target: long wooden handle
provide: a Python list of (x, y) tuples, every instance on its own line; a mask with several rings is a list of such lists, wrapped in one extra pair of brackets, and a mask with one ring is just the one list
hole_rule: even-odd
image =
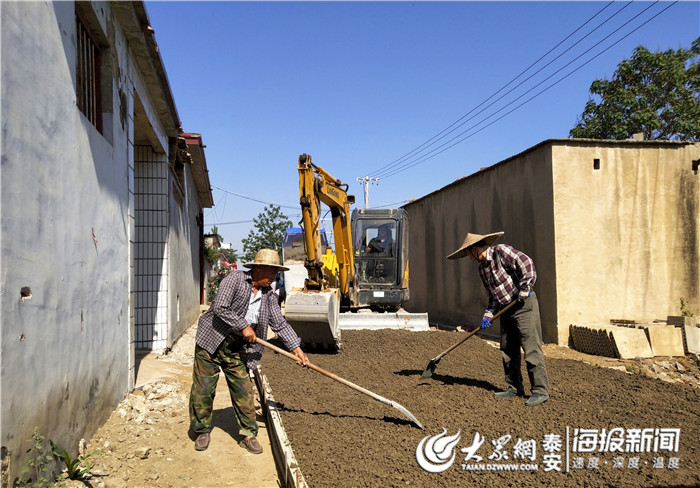
[[(464, 337), (437, 356), (432, 360), (434, 361), (438, 360), (456, 348), (468, 339), (481, 330), (481, 327), (477, 327), (472, 331), (470, 332)], [(516, 303), (518, 300), (514, 300), (506, 306), (493, 316), (492, 321), (496, 319)]]
[[(305, 366), (318, 372), (328, 377), (375, 399), (382, 402), (393, 406), (391, 401), (364, 388), (351, 382), (328, 371), (308, 361)], [(266, 341), (256, 337), (256, 342), (272, 350), (290, 358), (296, 361), (298, 360), (297, 356)]]

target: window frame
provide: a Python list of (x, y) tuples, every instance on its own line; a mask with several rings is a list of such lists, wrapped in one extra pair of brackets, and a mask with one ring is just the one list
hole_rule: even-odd
[(102, 55), (100, 45), (85, 18), (77, 7), (75, 11), (76, 27), (76, 106), (95, 127), (101, 134), (103, 131), (102, 115), (101, 70)]

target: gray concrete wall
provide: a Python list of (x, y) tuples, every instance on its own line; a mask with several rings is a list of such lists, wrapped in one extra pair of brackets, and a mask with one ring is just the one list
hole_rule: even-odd
[[(170, 293), (168, 347), (172, 345), (190, 325), (196, 322), (199, 314), (200, 295), (199, 240), (199, 229), (197, 225), (197, 216), (200, 210), (199, 203), (189, 168), (186, 164), (185, 169), (185, 177), (189, 184), (185, 186), (185, 195), (180, 205), (175, 199), (172, 192), (170, 198), (170, 231), (169, 235), (170, 269)], [(174, 182), (171, 173), (171, 187)]]
[[(178, 134), (178, 127), (166, 113), (166, 95), (157, 74), (140, 72), (142, 66), (153, 66), (140, 54), (132, 52), (143, 32), (139, 17), (141, 4), (94, 2), (88, 22), (97, 32), (103, 45), (103, 130), (101, 134), (76, 106), (76, 41), (75, 4), (71, 2), (0, 2), (2, 55), (2, 162), (1, 223), (2, 229), (1, 432), (4, 463), (9, 456), (10, 468), (3, 470), (3, 485), (14, 478), (23, 464), (34, 427), (75, 455), (80, 438), (90, 438), (132, 386), (136, 364), (134, 350), (135, 257), (139, 239), (135, 234), (135, 216), (139, 209), (135, 189), (134, 147), (148, 145), (167, 163), (168, 140)], [(196, 222), (200, 207), (188, 167), (182, 209), (170, 202), (166, 221), (168, 269), (163, 272), (172, 285), (167, 296), (167, 340), (170, 345), (199, 314), (198, 232)], [(130, 39), (118, 19), (129, 18)]]
[[(460, 247), (468, 232), (483, 234), (500, 231), (506, 232), (499, 242), (509, 244), (531, 256), (535, 262), (538, 275), (535, 290), (539, 297), (545, 338), (552, 341), (556, 336), (556, 282), (553, 251), (554, 233), (552, 214), (552, 191), (551, 152), (549, 147), (544, 146), (459, 180), (444, 188), (405, 206), (410, 218), (410, 299), (405, 308), (413, 312), (428, 312), (431, 323), (455, 326), (467, 323), (480, 324), (486, 305), (486, 295), (478, 274), (477, 265), (468, 259), (447, 260), (446, 256)], [(492, 334), (497, 334), (498, 326), (488, 330)]]
[[(118, 110), (107, 115), (110, 139), (103, 137), (75, 106), (74, 3), (2, 2), (2, 312), (2, 444), (12, 455), (15, 474), (34, 427), (66, 448), (75, 449), (80, 437), (97, 429), (128, 389), (128, 332), (129, 328), (128, 265), (129, 261), (128, 178), (126, 161), (127, 132), (119, 120)], [(21, 301), (20, 289), (30, 287), (32, 298)]]
[[(692, 161), (700, 158), (700, 144), (685, 144), (622, 141), (618, 142), (555, 142), (553, 146), (555, 202), (557, 288), (559, 340), (563, 344), (568, 342), (568, 325), (574, 323), (608, 322), (612, 319), (651, 321), (658, 319), (665, 320), (668, 315), (680, 315), (680, 297), (684, 297), (695, 314), (700, 311), (700, 228), (700, 176), (692, 168)], [(594, 169), (594, 159), (599, 160), (599, 169)]]

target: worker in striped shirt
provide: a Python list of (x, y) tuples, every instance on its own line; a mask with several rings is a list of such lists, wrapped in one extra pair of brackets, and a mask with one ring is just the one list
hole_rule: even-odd
[(539, 405), (549, 400), (549, 382), (542, 349), (542, 335), (538, 301), (533, 289), (537, 276), (533, 260), (524, 253), (506, 244), (493, 245), (496, 240), (502, 236), (503, 232), (483, 235), (468, 233), (461, 247), (446, 258), (455, 259), (467, 256), (478, 264), (478, 271), (488, 297), (488, 304), (481, 323), (481, 329), (491, 327), (494, 314), (515, 300), (519, 302), (501, 315), (500, 345), (507, 389), (494, 395), (498, 398), (505, 399), (525, 396), (521, 367), (521, 347), (524, 352), (524, 358), (530, 383), (531, 395), (526, 402), (527, 407)]

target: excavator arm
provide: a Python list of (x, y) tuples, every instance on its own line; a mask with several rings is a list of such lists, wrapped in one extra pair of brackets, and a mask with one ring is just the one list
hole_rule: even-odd
[[(351, 313), (355, 309), (372, 307), (385, 311), (400, 307), (407, 295), (408, 276), (407, 257), (407, 219), (402, 209), (365, 209), (358, 212), (356, 226), (362, 229), (357, 236), (369, 237), (370, 233), (378, 232), (378, 227), (383, 224), (395, 229), (393, 237), (399, 241), (391, 248), (394, 255), (387, 256), (364, 253), (359, 248), (356, 256), (353, 244), (353, 219), (349, 207), (354, 201), (354, 196), (346, 194), (348, 187), (321, 168), (312, 164), (310, 155), (302, 154), (298, 160), (298, 166), (304, 242), (306, 278), (303, 289), (296, 287), (287, 292), (284, 310), (286, 320), (290, 323), (306, 346), (339, 349), (341, 345), (341, 319), (345, 328), (366, 328), (391, 327), (428, 329), (427, 314), (409, 314), (401, 310), (391, 313)], [(332, 217), (336, 259), (338, 271), (336, 283), (331, 283), (328, 267), (324, 267), (322, 242), (320, 225), (322, 204), (329, 206)], [(366, 271), (371, 265), (384, 271), (373, 282)], [(356, 261), (359, 271), (355, 276)], [(340, 313), (341, 307), (346, 313)]]
[(299, 156), (298, 166), (300, 189), (300, 201), (306, 251), (305, 266), (308, 272), (308, 277), (305, 283), (305, 289), (324, 291), (328, 288), (328, 281), (324, 275), (320, 232), (321, 210), (321, 202), (330, 208), (332, 218), (336, 257), (338, 265), (338, 277), (341, 300), (347, 300), (350, 289), (354, 280), (354, 261), (350, 212), (349, 205), (354, 203), (354, 196), (347, 194), (347, 185), (340, 182), (323, 169), (311, 163), (311, 156), (304, 154)]

